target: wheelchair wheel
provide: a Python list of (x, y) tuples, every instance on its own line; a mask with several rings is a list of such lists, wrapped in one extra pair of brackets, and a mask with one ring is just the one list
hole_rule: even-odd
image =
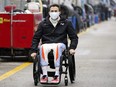
[(75, 79), (76, 70), (75, 66), (75, 62), (74, 55), (69, 55), (68, 62), (69, 60), (68, 64), (69, 62), (69, 75), (71, 83), (74, 83)]
[(40, 58), (38, 58), (39, 56), (40, 55), (36, 56), (36, 57), (33, 61), (33, 73), (34, 85), (37, 86), (37, 85), (40, 80), (40, 72), (41, 74), (40, 62), (37, 61), (40, 61)]

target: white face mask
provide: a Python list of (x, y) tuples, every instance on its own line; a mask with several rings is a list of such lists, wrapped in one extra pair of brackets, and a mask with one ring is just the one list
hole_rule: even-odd
[(61, 12), (49, 12), (49, 14), (51, 18), (51, 19), (55, 20), (59, 17), (60, 13)]

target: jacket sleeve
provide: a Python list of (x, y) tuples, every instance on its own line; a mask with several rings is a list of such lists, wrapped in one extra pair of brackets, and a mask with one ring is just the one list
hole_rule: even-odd
[(42, 36), (42, 23), (40, 23), (37, 29), (37, 30), (34, 35), (32, 40), (31, 49), (30, 53), (37, 52), (38, 50), (38, 45)]
[(71, 41), (69, 49), (76, 49), (78, 42), (78, 37), (75, 30), (74, 29), (72, 23), (69, 21), (68, 20), (67, 31), (68, 35)]

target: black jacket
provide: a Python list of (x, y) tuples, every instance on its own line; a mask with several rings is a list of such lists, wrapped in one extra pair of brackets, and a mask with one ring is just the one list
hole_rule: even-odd
[(71, 41), (70, 47), (68, 48), (72, 49), (76, 49), (78, 42), (78, 36), (76, 34), (76, 32), (75, 32), (71, 22), (66, 19), (61, 18), (55, 28), (49, 20), (49, 18), (46, 18), (46, 19), (42, 21), (39, 25), (37, 30), (34, 35), (32, 42), (31, 50), (31, 54), (33, 52), (37, 52), (38, 43), (40, 42), (40, 38), (42, 40), (42, 44), (49, 43), (64, 43), (67, 47), (68, 42), (67, 44), (68, 37), (66, 36), (68, 35)]

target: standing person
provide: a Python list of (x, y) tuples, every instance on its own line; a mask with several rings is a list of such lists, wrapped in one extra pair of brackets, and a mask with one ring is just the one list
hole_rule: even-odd
[[(27, 0), (27, 4), (26, 3), (24, 9), (25, 10), (25, 13), (28, 13), (29, 12), (29, 13), (37, 14), (38, 12), (40, 12), (40, 4), (38, 2), (34, 2), (35, 1)], [(29, 11), (30, 11), (30, 12)]]
[[(25, 1), (27, 2), (24, 7), (24, 10), (27, 11), (27, 14), (29, 9), (28, 8), (28, 3), (30, 3), (32, 1), (30, 0)], [(30, 10), (29, 13), (31, 13)]]
[(67, 42), (68, 37), (66, 36), (68, 35), (71, 41), (70, 48), (69, 46), (70, 51), (69, 49), (70, 54), (74, 55), (75, 54), (75, 50), (77, 46), (78, 42), (78, 36), (77, 36), (75, 31), (74, 30), (71, 22), (64, 18), (60, 17), (60, 6), (56, 4), (54, 4), (50, 6), (49, 11), (49, 16), (39, 24), (37, 31), (36, 31), (32, 41), (31, 52), (31, 57), (34, 58), (36, 57), (37, 53), (38, 44), (40, 41), (41, 38), (42, 44), (40, 47), (40, 63), (42, 68), (43, 74), (42, 78), (40, 80), (41, 83), (47, 83), (48, 79), (47, 70), (48, 63), (48, 59), (47, 56), (50, 51), (53, 50), (54, 57), (55, 71), (55, 75), (52, 80), (51, 82), (54, 83), (58, 83), (59, 81), (59, 76), (60, 59), (61, 56), (63, 51), (67, 48), (68, 43)]
[(25, 9), (24, 13), (29, 14), (34, 14), (34, 33), (37, 29), (37, 27), (40, 22), (42, 19), (42, 17), (39, 17), (43, 14), (40, 12), (40, 6), (39, 2), (35, 2), (32, 0), (27, 0), (27, 4), (25, 4), (24, 11)]

